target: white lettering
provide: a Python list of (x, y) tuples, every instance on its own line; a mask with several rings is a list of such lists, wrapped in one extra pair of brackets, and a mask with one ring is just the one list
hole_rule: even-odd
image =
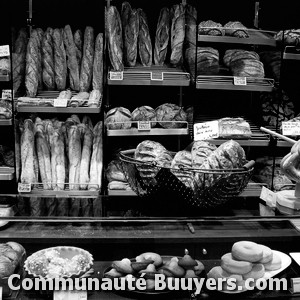
[(120, 277), (122, 278), (115, 278), (113, 279), (114, 285), (113, 285), (115, 290), (117, 291), (121, 290), (125, 290), (126, 288), (126, 278), (124, 277)]
[(210, 290), (216, 290), (216, 284), (217, 286), (216, 281), (214, 278), (208, 278), (206, 282), (206, 287)]
[(165, 275), (161, 274), (156, 274), (155, 277), (155, 290), (157, 290), (157, 291), (166, 289)]
[(13, 281), (15, 278), (20, 279), (20, 275), (18, 274), (14, 274), (10, 276), (9, 275), (8, 281), (8, 285), (11, 290), (20, 290), (20, 285), (16, 286), (13, 285)]
[(256, 280), (256, 288), (259, 290), (265, 290), (267, 287), (267, 282), (264, 278), (260, 278)]
[(136, 281), (136, 288), (139, 290), (146, 290), (146, 280), (143, 278), (138, 278)]
[(22, 282), (22, 286), (24, 290), (31, 290), (33, 287), (33, 281), (29, 278), (25, 278)]
[[(286, 278), (270, 278), (269, 281), (269, 290), (274, 290), (278, 291), (283, 290), (288, 290), (288, 287)], [(274, 282), (275, 284), (275, 289), (274, 286)], [(281, 284), (282, 282), (282, 286), (281, 288)]]
[(236, 279), (234, 278), (229, 278), (226, 283), (227, 283), (227, 290), (232, 291), (236, 289)]
[(169, 290), (177, 290), (177, 292), (180, 288), (179, 287), (179, 278), (168, 277), (167, 280), (167, 286)]
[(201, 279), (195, 278), (193, 278), (194, 283), (196, 287), (195, 295), (196, 293), (196, 295), (200, 294), (201, 291), (205, 280), (205, 278), (199, 278)]
[(103, 278), (102, 281), (101, 286), (101, 290), (106, 291), (111, 291), (113, 290), (112, 285), (112, 280), (109, 278)]

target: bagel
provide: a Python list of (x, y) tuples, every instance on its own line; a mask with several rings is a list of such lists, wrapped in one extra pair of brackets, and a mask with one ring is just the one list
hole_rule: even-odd
[(262, 245), (259, 244), (260, 248), (261, 247), (263, 251), (263, 258), (258, 262), (263, 264), (266, 263), (267, 263), (271, 261), (273, 257), (273, 252), (269, 247)]
[(272, 271), (280, 269), (282, 266), (282, 261), (279, 255), (273, 252), (273, 257), (271, 261), (267, 263), (264, 264), (265, 270), (268, 271)]
[(243, 279), (245, 280), (250, 278), (256, 280), (260, 278), (264, 277), (265, 272), (265, 268), (264, 265), (259, 263), (260, 264), (254, 264), (251, 271), (243, 275)]
[(142, 262), (148, 260), (152, 260), (155, 267), (158, 267), (162, 265), (163, 263), (162, 257), (158, 254), (153, 252), (145, 252), (147, 253), (143, 253), (136, 257), (136, 262)]
[(221, 257), (221, 267), (226, 271), (233, 274), (237, 274), (241, 275), (246, 274), (252, 270), (252, 268), (253, 264), (251, 262), (236, 260), (233, 257), (231, 253), (227, 253)]
[(263, 251), (259, 244), (249, 241), (240, 241), (233, 244), (232, 249), (232, 255), (234, 259), (239, 260), (251, 262), (256, 262), (260, 261), (263, 257)]

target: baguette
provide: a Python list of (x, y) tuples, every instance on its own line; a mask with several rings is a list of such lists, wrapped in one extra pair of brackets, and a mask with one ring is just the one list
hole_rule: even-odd
[(103, 93), (103, 44), (103, 33), (99, 33), (96, 38), (95, 43), (95, 52), (93, 64), (93, 79), (92, 84), (93, 90), (100, 90), (101, 94)]
[(151, 66), (152, 64), (152, 46), (149, 29), (146, 15), (143, 10), (140, 8), (136, 11), (138, 11), (139, 19), (139, 29), (138, 46), (140, 59), (143, 66)]
[(53, 34), (53, 38), (54, 60), (54, 68), (55, 80), (56, 86), (59, 91), (65, 90), (66, 89), (67, 69), (66, 54), (64, 46), (62, 30), (57, 28), (55, 28)]
[(37, 34), (36, 37), (39, 48), (38, 55), (38, 75), (39, 73), (38, 80), (38, 88), (41, 89), (43, 88), (42, 73), (42, 42), (44, 34), (43, 30), (41, 28), (37, 28), (36, 31)]
[(154, 61), (156, 65), (162, 65), (164, 64), (168, 48), (169, 39), (170, 25), (170, 16), (169, 9), (167, 8), (162, 8), (160, 12), (160, 14), (157, 26), (156, 33), (155, 41), (154, 56)]
[(83, 92), (88, 92), (90, 88), (92, 79), (93, 71), (94, 48), (94, 30), (91, 26), (87, 26), (85, 30), (84, 37), (83, 53), (80, 72), (80, 91)]
[(48, 27), (43, 38), (42, 43), (42, 78), (44, 86), (49, 90), (51, 90), (55, 89), (55, 85), (54, 64), (53, 43), (52, 37), (53, 33), (53, 29)]
[(186, 6), (185, 17), (186, 21), (185, 34), (186, 47), (196, 46), (197, 23), (197, 12), (196, 8), (190, 5), (188, 5)]
[(177, 5), (173, 5), (172, 9), (171, 10), (172, 21), (171, 30), (171, 52), (170, 63), (176, 66), (177, 65), (181, 64), (183, 60), (183, 44), (185, 36), (185, 12), (184, 7), (181, 3)]
[(74, 34), (74, 41), (76, 48), (76, 55), (79, 71), (79, 75), (80, 73), (81, 64), (82, 56), (82, 31), (79, 29), (77, 29)]
[(79, 70), (78, 61), (76, 55), (76, 48), (73, 37), (72, 31), (70, 25), (66, 25), (64, 28), (63, 34), (63, 38), (66, 51), (67, 59), (67, 65), (69, 72), (69, 74), (70, 86), (72, 90), (79, 91)]

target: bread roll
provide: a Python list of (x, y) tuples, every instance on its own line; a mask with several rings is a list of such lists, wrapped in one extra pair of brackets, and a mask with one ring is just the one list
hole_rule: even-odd
[(46, 31), (43, 38), (42, 43), (42, 77), (44, 86), (49, 90), (54, 90), (55, 88), (55, 82), (54, 63), (53, 42), (52, 37), (53, 33), (53, 29), (49, 27)]
[(171, 12), (172, 23), (171, 28), (171, 53), (170, 62), (171, 64), (176, 66), (181, 64), (183, 60), (183, 44), (185, 36), (185, 10), (183, 5), (181, 4), (176, 4), (178, 5), (173, 5)]
[(70, 25), (66, 25), (64, 28), (63, 34), (63, 38), (66, 51), (67, 59), (67, 64), (69, 72), (67, 73), (69, 74), (70, 86), (72, 90), (79, 91), (79, 69), (78, 62), (76, 54), (76, 46), (74, 40), (72, 31)]
[(157, 25), (155, 40), (154, 55), (154, 61), (155, 65), (163, 65), (165, 61), (167, 53), (169, 41), (170, 33), (170, 13), (168, 8), (165, 7), (161, 9)]
[[(112, 130), (113, 129), (127, 129), (131, 128), (131, 124), (132, 116), (131, 112), (127, 109), (123, 107), (117, 107), (108, 111), (107, 115), (106, 113), (105, 123), (108, 129)], [(125, 123), (120, 123), (120, 122), (124, 122)]]
[[(135, 121), (156, 121), (156, 113), (154, 109), (152, 107), (148, 106), (143, 106), (136, 108), (132, 113), (132, 120)], [(156, 126), (156, 122), (151, 122), (151, 127), (155, 127)]]
[(66, 89), (67, 69), (66, 54), (64, 46), (63, 38), (63, 34), (61, 29), (55, 28), (53, 34), (53, 38), (54, 60), (54, 64), (55, 80), (56, 86), (59, 91), (65, 90)]
[(152, 46), (150, 34), (148, 24), (147, 18), (145, 12), (141, 9), (139, 7), (138, 11), (139, 19), (139, 35), (138, 42), (139, 54), (141, 62), (143, 66), (151, 66), (152, 64)]
[[(187, 120), (187, 116), (183, 108), (171, 103), (166, 103), (161, 105), (156, 108), (156, 118), (160, 125), (164, 128), (180, 128), (185, 126), (184, 122), (188, 121)], [(183, 123), (167, 122), (159, 122), (161, 121), (179, 121)]]
[(84, 36), (83, 53), (80, 71), (80, 91), (83, 92), (88, 92), (90, 89), (91, 84), (92, 80), (93, 71), (94, 49), (94, 30), (91, 26), (87, 26), (85, 30)]

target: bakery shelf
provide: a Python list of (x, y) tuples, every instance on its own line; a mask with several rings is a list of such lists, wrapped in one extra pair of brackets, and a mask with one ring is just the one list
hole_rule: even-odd
[(108, 195), (111, 196), (137, 196), (137, 194), (132, 190), (109, 190), (108, 188)]
[(274, 36), (275, 32), (261, 30), (251, 29), (246, 30), (248, 31), (249, 37), (247, 38), (241, 38), (229, 36), (218, 36), (206, 35), (198, 34), (198, 42), (220, 43), (233, 44), (259, 45), (267, 46), (276, 47), (276, 41), (273, 36)]
[(125, 68), (123, 72), (116, 72), (110, 71), (108, 74), (108, 85), (139, 85), (162, 86), (190, 86), (190, 73), (185, 72), (181, 69), (169, 67), (156, 66), (146, 67), (140, 66), (135, 67)]
[(267, 78), (262, 78), (246, 77), (246, 85), (234, 85), (234, 76), (229, 76), (207, 75), (198, 75), (196, 82), (196, 88), (199, 89), (227, 90), (253, 91), (266, 92), (271, 92), (274, 87), (274, 80)]
[(10, 81), (10, 75), (8, 74), (1, 74), (0, 77), (0, 82), (6, 82)]
[(8, 167), (0, 167), (0, 179), (1, 181), (5, 181), (12, 180), (14, 178), (14, 174), (15, 172), (14, 168)]
[(300, 60), (300, 49), (293, 46), (287, 46), (286, 45), (285, 50), (283, 54), (283, 59), (286, 60)]
[(107, 136), (152, 136), (173, 135), (187, 135), (190, 133), (189, 132), (188, 128), (179, 128), (171, 129), (157, 128), (153, 128), (149, 131), (140, 131), (136, 128), (132, 128), (130, 129), (110, 130), (108, 128), (107, 132)]
[(0, 119), (0, 126), (8, 126), (12, 125), (12, 119)]

